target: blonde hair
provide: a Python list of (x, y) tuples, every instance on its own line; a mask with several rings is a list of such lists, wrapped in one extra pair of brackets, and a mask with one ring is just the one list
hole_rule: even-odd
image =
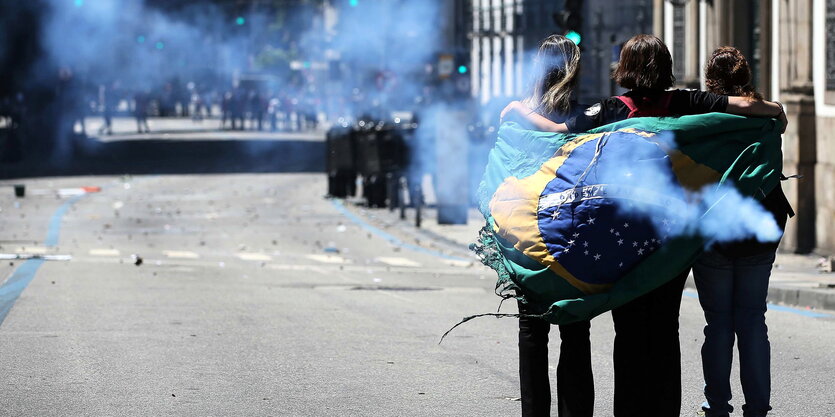
[(528, 97), (523, 100), (524, 104), (536, 112), (543, 114), (549, 114), (557, 112), (566, 113), (570, 110), (570, 100), (579, 75), (580, 50), (574, 42), (561, 35), (551, 35), (541, 42), (537, 55), (534, 61), (534, 73)]

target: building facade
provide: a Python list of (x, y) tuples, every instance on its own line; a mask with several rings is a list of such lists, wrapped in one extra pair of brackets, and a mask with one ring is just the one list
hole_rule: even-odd
[[(566, 1), (540, 0), (469, 0), (472, 17), (470, 37), (471, 41), (471, 81), (473, 94), (483, 103), (496, 99), (516, 98), (525, 94), (530, 62), (542, 39), (553, 33), (565, 33), (565, 28), (560, 27), (555, 16), (566, 8)], [(578, 92), (578, 101), (585, 103), (592, 103), (619, 92), (610, 79), (611, 66), (619, 54), (619, 45), (635, 34), (652, 31), (652, 15), (653, 5), (650, 0), (599, 0), (582, 2), (580, 16), (581, 77)]]
[(789, 222), (782, 244), (783, 249), (790, 252), (830, 254), (835, 252), (835, 144), (835, 21), (835, 0), (653, 0), (653, 31), (667, 43), (674, 58), (675, 74), (681, 87), (703, 87), (703, 67), (707, 57), (717, 47), (727, 45), (738, 47), (751, 62), (755, 86), (767, 99), (783, 101), (789, 120), (789, 126), (783, 138), (784, 170), (785, 175), (802, 175), (800, 179), (784, 180), (783, 187), (798, 215)]

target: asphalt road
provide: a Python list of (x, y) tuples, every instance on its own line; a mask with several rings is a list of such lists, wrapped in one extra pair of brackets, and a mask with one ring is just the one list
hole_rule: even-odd
[[(119, 176), (27, 179), (27, 197), (15, 200), (10, 189), (0, 189), (0, 252), (72, 255), (69, 261), (44, 261), (0, 325), (0, 416), (139, 416), (162, 415), (195, 416), (510, 416), (519, 414), (515, 319), (480, 318), (459, 327), (439, 346), (440, 335), (465, 315), (495, 311), (499, 300), (493, 293), (494, 274), (479, 265), (471, 265), (466, 253), (403, 233), (395, 227), (375, 229), (355, 207), (346, 209), (322, 197), (326, 186), (320, 173)], [(773, 355), (773, 416), (835, 416), (835, 315), (811, 318), (802, 311), (770, 311), (768, 315)], [(682, 306), (683, 416), (695, 416), (702, 400), (699, 352), (703, 319), (695, 294), (687, 292)], [(612, 415), (611, 317), (604, 315), (593, 321), (593, 345), (597, 389), (596, 416)], [(100, 185), (103, 190), (71, 200), (56, 197), (56, 189)], [(22, 261), (2, 261), (0, 281), (25, 267)], [(502, 311), (515, 312), (514, 303), (505, 303)], [(555, 346), (551, 361), (553, 377), (557, 356)], [(58, 243), (48, 248), (49, 237)]]

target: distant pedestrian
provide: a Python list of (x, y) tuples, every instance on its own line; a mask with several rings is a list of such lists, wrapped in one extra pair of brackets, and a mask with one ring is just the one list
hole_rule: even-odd
[[(221, 129), (225, 129), (228, 121), (233, 124), (231, 112), (233, 96), (231, 91), (228, 91), (223, 94), (221, 101)], [(234, 127), (234, 124), (231, 125)]]
[(280, 102), (278, 98), (274, 94), (270, 94), (269, 97), (267, 109), (268, 118), (270, 123), (270, 130), (274, 132), (278, 129), (278, 116), (280, 112)]
[(147, 118), (148, 116), (150, 97), (145, 91), (138, 91), (134, 97), (135, 104), (134, 107), (134, 113), (136, 120), (138, 133), (149, 133), (150, 131)]
[(230, 110), (231, 108), (232, 126), (232, 130), (243, 130), (245, 118), (246, 96), (242, 88), (236, 87), (233, 91), (232, 96)]
[(99, 134), (113, 134), (112, 124), (112, 120), (114, 112), (117, 109), (120, 97), (118, 95), (119, 85), (118, 81), (112, 83), (110, 87), (103, 84), (99, 87), (99, 102), (100, 108), (103, 118), (103, 124), (98, 131)]
[[(736, 337), (740, 363), (740, 377), (745, 403), (742, 407), (744, 416), (757, 417), (765, 416), (770, 409), (770, 348), (765, 317), (769, 279), (779, 241), (760, 244), (754, 238), (716, 246), (699, 257), (692, 269), (706, 321), (704, 330), (705, 338), (701, 352), (705, 383), (704, 392), (706, 400), (702, 407), (708, 417), (726, 417), (732, 412), (730, 380), (734, 341)], [(734, 47), (722, 47), (714, 51), (705, 68), (706, 87), (711, 93), (734, 96), (748, 97), (752, 100), (761, 100), (762, 96), (751, 86), (751, 72), (745, 57)], [(763, 208), (771, 214), (783, 230), (788, 218), (795, 215), (779, 184), (760, 201)]]
[(191, 90), (191, 100), (190, 98), (192, 109), (192, 121), (199, 122), (203, 120), (203, 99), (196, 87)]

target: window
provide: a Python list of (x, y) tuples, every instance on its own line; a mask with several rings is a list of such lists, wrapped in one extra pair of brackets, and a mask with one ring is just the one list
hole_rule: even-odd
[(826, 0), (826, 20), (825, 24), (826, 40), (825, 49), (826, 53), (825, 60), (825, 76), (826, 90), (831, 91), (835, 91), (835, 0)]
[(686, 21), (685, 6), (674, 3), (673, 8), (673, 52), (673, 74), (679, 83), (685, 79), (686, 36), (685, 25)]

